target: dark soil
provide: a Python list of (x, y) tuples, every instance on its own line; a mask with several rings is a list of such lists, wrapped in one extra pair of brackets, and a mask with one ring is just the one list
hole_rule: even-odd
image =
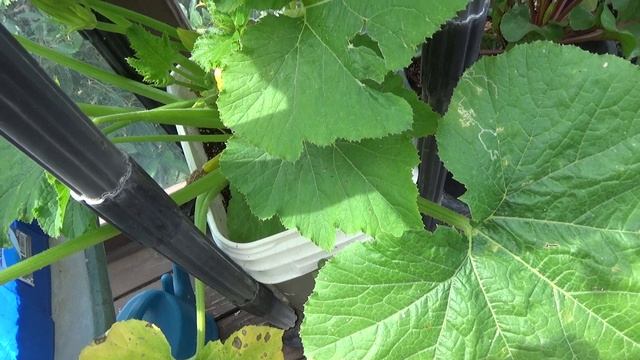
[(421, 71), (421, 57), (416, 57), (412, 59), (412, 63), (405, 69), (405, 74), (410, 85), (413, 90), (421, 97), (422, 92)]

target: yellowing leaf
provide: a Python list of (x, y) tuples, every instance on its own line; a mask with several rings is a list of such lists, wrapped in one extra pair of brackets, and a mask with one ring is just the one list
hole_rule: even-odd
[(208, 343), (195, 359), (198, 360), (283, 360), (284, 358), (282, 351), (282, 341), (283, 331), (279, 329), (273, 328), (266, 326), (247, 326), (242, 329), (235, 332), (223, 343), (219, 341)]
[(140, 359), (151, 360), (173, 360), (169, 344), (159, 328), (154, 325), (144, 321), (136, 320), (129, 320), (122, 322), (116, 322), (103, 338), (98, 339), (82, 351), (79, 358), (81, 360), (136, 360)]

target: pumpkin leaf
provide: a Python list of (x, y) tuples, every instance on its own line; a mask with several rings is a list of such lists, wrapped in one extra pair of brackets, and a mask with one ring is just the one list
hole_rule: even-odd
[[(356, 141), (367, 138), (377, 138), (406, 131), (412, 126), (412, 108), (400, 97), (371, 88), (363, 82), (368, 79), (382, 80), (383, 71), (397, 70), (409, 63), (419, 44), (438, 30), (441, 24), (452, 17), (468, 3), (463, 0), (440, 1), (428, 0), (420, 1), (396, 0), (377, 2), (361, 0), (326, 1), (307, 4), (303, 16), (297, 18), (268, 16), (246, 29), (241, 40), (243, 49), (232, 53), (223, 60), (225, 89), (221, 92), (218, 102), (220, 111), (226, 125), (248, 142), (275, 156), (291, 161), (297, 160), (303, 152), (305, 142), (322, 146), (330, 145), (338, 139)], [(354, 38), (360, 33), (366, 33), (378, 46), (381, 56), (367, 47), (353, 45)]]
[(497, 358), (616, 359), (640, 357), (640, 310), (636, 305), (640, 300), (640, 108), (640, 71), (633, 65), (613, 56), (594, 56), (575, 48), (542, 42), (519, 46), (501, 56), (481, 59), (463, 77), (453, 97), (451, 108), (440, 124), (437, 135), (441, 157), (457, 179), (469, 189), (464, 199), (471, 207), (473, 230), (465, 235), (443, 226), (434, 233), (411, 232), (400, 238), (381, 236), (376, 243), (356, 244), (330, 261), (319, 273), (315, 291), (306, 306), (302, 333), (306, 354), (313, 359)]
[(105, 336), (96, 340), (90, 345), (83, 349), (79, 357), (80, 360), (135, 359), (162, 360), (172, 360), (171, 351), (170, 346), (160, 329), (154, 325), (145, 321), (137, 320), (129, 320), (121, 322), (115, 322)]
[(374, 236), (387, 233), (398, 236), (409, 229), (422, 228), (422, 221), (416, 205), (417, 189), (412, 180), (412, 170), (418, 162), (416, 149), (408, 136), (400, 135), (376, 140), (364, 140), (358, 143), (339, 141), (328, 147), (306, 145), (303, 155), (297, 162), (289, 162), (267, 154), (263, 151), (239, 139), (230, 139), (221, 160), (221, 169), (232, 185), (245, 195), (252, 212), (259, 218), (265, 220), (276, 215), (286, 228), (295, 229), (324, 249), (330, 250), (335, 243), (336, 229), (350, 235), (361, 231)]

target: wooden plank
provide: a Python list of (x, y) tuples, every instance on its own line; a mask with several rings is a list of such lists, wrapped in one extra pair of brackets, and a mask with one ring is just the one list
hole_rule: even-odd
[(149, 248), (143, 248), (127, 256), (119, 259), (108, 264), (108, 269), (112, 292), (112, 296), (116, 300), (125, 295), (129, 294), (132, 290), (137, 289), (159, 279), (162, 274), (169, 272), (172, 268), (172, 263), (161, 255)]
[(131, 292), (121, 297), (114, 301), (114, 307), (117, 315), (119, 313), (127, 302), (137, 294), (143, 291), (155, 289), (161, 290), (163, 288), (159, 279), (150, 284), (143, 287), (137, 290)]
[(137, 242), (129, 240), (128, 238), (121, 234), (109, 240), (105, 244), (105, 249), (107, 257), (107, 263), (111, 263), (124, 258), (135, 252), (139, 251), (145, 247)]
[(211, 314), (216, 320), (218, 320), (238, 310), (238, 308), (225, 298), (216, 291), (206, 286), (205, 297), (205, 304), (207, 313)]

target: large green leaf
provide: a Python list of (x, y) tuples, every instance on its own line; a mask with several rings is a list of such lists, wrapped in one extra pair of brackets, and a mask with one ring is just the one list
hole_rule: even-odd
[(0, 173), (0, 246), (7, 245), (8, 238), (7, 233), (9, 225), (15, 220), (23, 220), (29, 223), (34, 217), (34, 213), (41, 205), (41, 199), (55, 199), (55, 191), (50, 187), (42, 169), (25, 155), (20, 152), (4, 139), (0, 139), (0, 157), (3, 161), (3, 169)]
[(229, 238), (233, 241), (239, 243), (247, 243), (262, 239), (286, 230), (282, 225), (277, 217), (273, 217), (267, 220), (261, 220), (252, 213), (243, 195), (232, 187), (231, 192), (231, 198), (227, 210), (227, 225), (229, 233)]
[(69, 198), (69, 189), (52, 178), (48, 179), (43, 169), (30, 159), (4, 140), (0, 140), (0, 159), (4, 160), (5, 169), (0, 174), (0, 246), (7, 245), (7, 234), (8, 226), (15, 220), (21, 220), (29, 222), (35, 218), (46, 233), (53, 237), (62, 235), (68, 238), (73, 238), (78, 236), (95, 226), (96, 217), (89, 209)]
[[(435, 32), (443, 23), (466, 5), (466, 0), (434, 1), (389, 0), (385, 1), (345, 0), (307, 1), (305, 16), (297, 18), (267, 16), (256, 25), (248, 28), (242, 40), (242, 51), (232, 54), (222, 62), (226, 65), (223, 75), (225, 87), (218, 101), (223, 121), (246, 140), (271, 154), (291, 161), (297, 159), (303, 151), (303, 142), (309, 142), (318, 145), (331, 145), (336, 139), (357, 140), (400, 133), (410, 128), (412, 116), (411, 107), (400, 97), (365, 86), (364, 79), (380, 79), (380, 69), (396, 70), (409, 63), (418, 45)], [(353, 46), (354, 36), (364, 32), (377, 43), (381, 56), (367, 46)]]
[(416, 202), (417, 190), (412, 181), (412, 169), (418, 162), (416, 151), (408, 137), (399, 135), (379, 140), (367, 140), (357, 143), (339, 141), (329, 147), (306, 146), (302, 157), (297, 162), (289, 162), (269, 155), (257, 148), (236, 139), (230, 140), (221, 160), (221, 168), (232, 184), (245, 195), (253, 213), (263, 220), (277, 215), (285, 227), (297, 229), (324, 249), (332, 249), (337, 229), (349, 234), (361, 231), (370, 235), (391, 234), (398, 236), (408, 229), (420, 228), (422, 225)]
[(357, 245), (340, 254), (320, 271), (315, 292), (306, 306), (302, 335), (307, 354), (314, 359), (506, 358), (523, 359), (640, 359), (640, 200), (640, 87), (640, 70), (616, 57), (591, 55), (574, 48), (540, 42), (515, 48), (505, 55), (481, 60), (463, 78), (453, 98), (451, 108), (438, 129), (439, 150), (447, 166), (469, 188), (465, 199), (472, 209), (474, 230), (466, 236), (442, 227), (435, 234), (411, 233), (400, 239), (383, 237), (374, 243)]

